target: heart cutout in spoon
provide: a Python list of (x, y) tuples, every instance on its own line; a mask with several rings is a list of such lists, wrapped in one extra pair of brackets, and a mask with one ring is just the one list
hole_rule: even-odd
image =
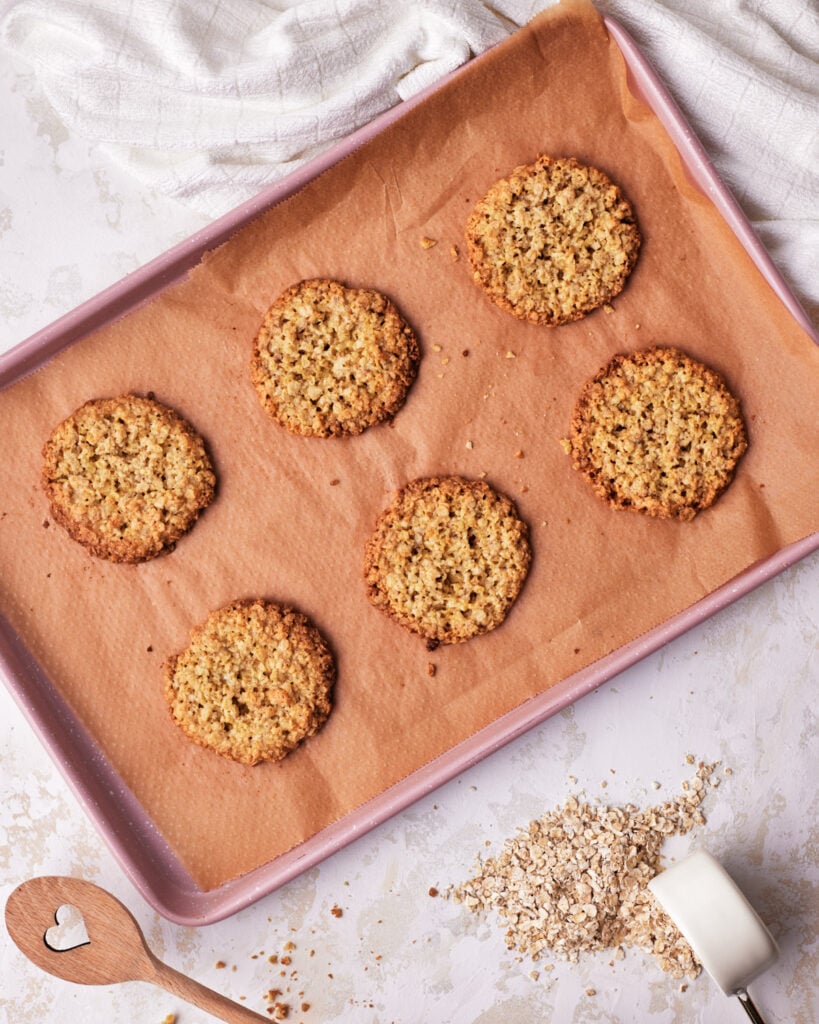
[(54, 914), (55, 925), (46, 930), (43, 941), (48, 948), (55, 952), (66, 952), (91, 943), (89, 938), (82, 913), (75, 907), (69, 904), (63, 904), (57, 908)]

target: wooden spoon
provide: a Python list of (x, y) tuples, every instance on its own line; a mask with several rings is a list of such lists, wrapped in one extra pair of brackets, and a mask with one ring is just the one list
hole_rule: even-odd
[[(33, 878), (21, 884), (9, 896), (5, 910), (6, 926), (15, 944), (38, 967), (61, 979), (81, 984), (102, 985), (135, 980), (152, 982), (229, 1024), (247, 1024), (270, 1020), (234, 1002), (193, 980), (158, 960), (147, 946), (139, 925), (126, 907), (112, 895), (92, 883), (77, 878), (49, 876)], [(88, 940), (62, 950), (48, 944), (58, 922), (57, 911), (66, 906), (75, 907), (82, 915)]]

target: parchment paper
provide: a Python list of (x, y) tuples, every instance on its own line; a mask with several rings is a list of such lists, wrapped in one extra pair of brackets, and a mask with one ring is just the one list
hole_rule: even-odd
[[(679, 612), (746, 568), (817, 528), (813, 464), (819, 391), (819, 353), (776, 298), (711, 204), (690, 182), (658, 119), (628, 93), (623, 61), (591, 6), (573, 1), (549, 10), (371, 142), (238, 233), (176, 285), (122, 320), (75, 343), (39, 372), (0, 393), (0, 598), (3, 612), (96, 739), (199, 886), (207, 890), (278, 856), (530, 697)], [(593, 495), (560, 447), (579, 387), (613, 355), (656, 343), (673, 344), (720, 370), (742, 402), (751, 442), (733, 485), (713, 508), (686, 525), (610, 510)], [(463, 244), (463, 224), (472, 205), (499, 176), (542, 153), (573, 156), (607, 170), (635, 205), (644, 240), (639, 263), (615, 307), (556, 330), (519, 323), (490, 303), (470, 280)], [(40, 450), (53, 426), (89, 398), (150, 391), (190, 419), (208, 441), (220, 479), (217, 500), (172, 553), (137, 567), (94, 560), (52, 522), (40, 485)], [(485, 637), (433, 652), (367, 603), (362, 578), (363, 545), (394, 490), (413, 477), (439, 473), (480, 474), (512, 497), (531, 528), (535, 560), (522, 594), (503, 627)], [(210, 610), (237, 598), (257, 595), (293, 604), (311, 616), (332, 643), (339, 667), (335, 709), (324, 730), (278, 766), (241, 767), (189, 743), (171, 722), (162, 697), (161, 666)], [(395, 300), (419, 334), (424, 355), (418, 380), (397, 419), (350, 440), (293, 438), (266, 417), (249, 381), (250, 346), (264, 311), (285, 286), (312, 275), (380, 289)]]

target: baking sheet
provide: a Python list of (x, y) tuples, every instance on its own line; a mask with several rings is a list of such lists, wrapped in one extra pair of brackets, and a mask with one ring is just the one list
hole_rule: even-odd
[[(20, 658), (23, 700), (45, 695), (35, 716), (57, 756), (72, 756), (80, 790), (114, 788), (123, 815), (100, 814), (150, 899), (171, 916), (216, 915), (264, 891), (452, 772), (601, 679), (621, 655), (639, 657), (640, 641), (690, 613), (750, 566), (795, 557), (790, 546), (816, 527), (804, 466), (815, 445), (816, 353), (812, 340), (766, 282), (703, 192), (694, 149), (685, 165), (657, 119), (626, 89), (621, 54), (587, 4), (563, 4), (459, 74), (383, 133), (242, 229), (181, 282), (154, 298), (151, 290), (228, 233), (249, 211), (193, 242), (150, 286), (137, 282), (124, 297), (151, 299), (124, 319), (108, 323), (0, 396), (0, 424), (16, 457), (0, 461), (0, 546), (3, 614), (21, 638), (6, 659)], [(575, 478), (559, 446), (577, 389), (611, 354), (656, 342), (676, 344), (720, 369), (743, 399), (753, 445), (730, 492), (692, 524), (664, 523), (609, 511)], [(471, 204), (497, 176), (542, 152), (571, 153), (607, 169), (635, 203), (645, 241), (640, 263), (614, 310), (556, 330), (520, 325), (486, 302), (451, 255)], [(189, 416), (210, 441), (220, 478), (219, 500), (173, 554), (138, 568), (97, 564), (47, 522), (37, 457), (51, 426), (89, 396), (148, 389)], [(428, 652), (367, 605), (361, 581), (361, 549), (377, 513), (404, 479), (436, 472), (482, 473), (513, 497), (532, 528), (536, 560), (522, 597), (502, 630), (466, 645)], [(221, 602), (255, 594), (291, 601), (313, 616), (332, 641), (339, 663), (338, 705), (325, 731), (281, 765), (247, 769), (189, 747), (168, 721), (157, 682), (160, 660), (185, 644), (190, 627)], [(247, 380), (250, 340), (266, 305), (291, 281), (314, 273), (381, 288), (396, 300), (420, 334), (425, 358), (418, 381), (395, 423), (354, 439), (326, 442), (290, 438), (266, 420)], [(15, 355), (18, 372), (83, 332), (76, 323), (44, 335)], [(55, 686), (75, 739), (63, 744), (51, 686)], [(23, 663), (34, 656), (43, 670), (36, 684)], [(110, 318), (110, 301), (92, 311), (99, 324)], [(421, 248), (422, 235), (439, 239), (434, 249)], [(638, 61), (631, 70), (652, 86)]]

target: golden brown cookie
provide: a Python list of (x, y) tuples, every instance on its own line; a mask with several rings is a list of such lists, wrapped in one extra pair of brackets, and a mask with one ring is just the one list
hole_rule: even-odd
[(331, 711), (331, 697), (335, 676), (335, 663), (326, 641), (306, 616), (288, 607), (257, 599), (238, 601), (211, 613), (205, 622), (192, 631), (189, 646), (165, 664), (165, 695), (174, 721), (192, 741), (223, 756), (248, 765), (280, 760), (323, 726)]
[(618, 355), (584, 386), (574, 409), (569, 438), (563, 442), (576, 468), (586, 476), (598, 494), (615, 509), (632, 509), (657, 517), (690, 520), (700, 511), (710, 506), (732, 479), (737, 462), (748, 446), (740, 405), (718, 373), (674, 348), (657, 347), (627, 355)]
[(215, 474), (202, 439), (185, 419), (155, 400), (129, 394), (114, 398), (89, 401), (56, 427), (43, 448), (43, 483), (55, 520), (94, 555), (113, 561), (133, 563), (148, 560), (170, 549), (186, 533), (214, 496)]
[(348, 288), (333, 280), (315, 279), (303, 281), (287, 289), (269, 309), (255, 341), (251, 367), (252, 379), (264, 407), (275, 420), (295, 434), (320, 437), (358, 434), (367, 428), (393, 416), (403, 404), (417, 373), (421, 350), (413, 332), (389, 298), (374, 290)]
[(474, 279), (496, 304), (520, 319), (552, 327), (576, 320), (614, 298), (622, 289), (637, 260), (641, 239), (631, 206), (614, 183), (601, 170), (580, 164), (573, 158), (553, 159), (542, 155), (534, 164), (517, 167), (507, 178), (497, 181), (474, 208), (466, 227), (467, 252)]
[(370, 601), (408, 629), (426, 638), (430, 649), (441, 643), (459, 643), (494, 629), (502, 623), (520, 591), (532, 560), (527, 526), (519, 517), (513, 503), (484, 482), (452, 476), (417, 479), (406, 485), (380, 517), (366, 546), (364, 574)]

